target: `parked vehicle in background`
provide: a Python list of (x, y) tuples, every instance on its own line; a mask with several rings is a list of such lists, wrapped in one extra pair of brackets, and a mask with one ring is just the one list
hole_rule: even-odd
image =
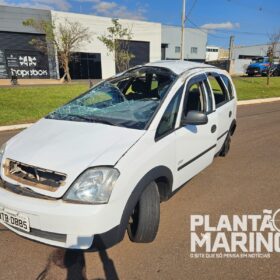
[(141, 243), (151, 242), (155, 239), (158, 229), (160, 217), (160, 202), (168, 200), (172, 194), (193, 177), (212, 163), (215, 156), (226, 156), (229, 150), (232, 136), (236, 126), (236, 91), (230, 76), (226, 71), (204, 64), (182, 61), (160, 61), (136, 67), (97, 84), (84, 94), (58, 109), (9, 140), (0, 150), (0, 222), (12, 231), (24, 237), (51, 245), (72, 249), (107, 248), (122, 240), (127, 229), (131, 241)]
[(280, 76), (280, 64), (272, 64), (271, 67), (270, 67), (263, 71), (262, 77), (263, 76), (267, 76), (269, 70), (270, 74), (270, 76)]
[(267, 57), (260, 57), (258, 58), (253, 60), (253, 61), (248, 67), (246, 72), (248, 75), (249, 76), (263, 75), (267, 75), (267, 71), (268, 71), (270, 65), (269, 58)]
[[(270, 70), (270, 76), (280, 76), (280, 64), (273, 64)], [(267, 76), (267, 71), (266, 74)]]

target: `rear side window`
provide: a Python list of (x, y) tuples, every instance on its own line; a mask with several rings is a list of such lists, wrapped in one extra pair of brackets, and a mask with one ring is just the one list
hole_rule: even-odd
[(218, 76), (209, 75), (208, 78), (209, 82), (213, 92), (215, 101), (216, 107), (218, 107), (227, 102), (228, 100), (229, 102), (229, 96), (227, 91), (220, 77)]
[(156, 133), (156, 139), (164, 136), (171, 132), (174, 129), (179, 109), (179, 107), (183, 90), (183, 86), (182, 86), (175, 95), (170, 102), (165, 111), (158, 126)]
[(233, 91), (231, 83), (229, 79), (225, 75), (221, 75), (221, 77), (223, 81), (227, 88), (229, 95), (230, 99), (233, 99), (234, 98), (233, 93)]

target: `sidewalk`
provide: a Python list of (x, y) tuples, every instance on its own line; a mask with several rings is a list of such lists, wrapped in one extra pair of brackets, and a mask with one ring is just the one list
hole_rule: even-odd
[[(246, 100), (238, 101), (237, 105), (239, 106), (248, 105), (258, 104), (272, 102), (280, 101), (280, 97), (275, 97), (271, 98), (255, 99), (250, 100)], [(23, 129), (27, 128), (32, 125), (32, 123), (28, 123), (26, 124), (21, 124), (5, 126), (0, 126), (0, 132), (5, 131), (16, 130)]]
[[(18, 85), (21, 86), (28, 86), (45, 85), (53, 85), (64, 84), (58, 79), (22, 79), (18, 79)], [(11, 80), (9, 79), (0, 79), (0, 86), (6, 86), (11, 87)]]

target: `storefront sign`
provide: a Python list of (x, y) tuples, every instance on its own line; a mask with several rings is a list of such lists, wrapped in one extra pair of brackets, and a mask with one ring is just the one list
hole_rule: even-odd
[(0, 50), (0, 79), (7, 78), (8, 76), (7, 70), (6, 67), (6, 63), (4, 53), (4, 51)]
[(6, 55), (7, 69), (10, 77), (15, 76), (19, 78), (49, 78), (48, 57), (40, 52), (22, 51), (6, 51)]

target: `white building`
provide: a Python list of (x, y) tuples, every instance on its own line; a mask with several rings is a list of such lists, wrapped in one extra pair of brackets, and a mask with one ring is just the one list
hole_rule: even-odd
[[(107, 78), (115, 74), (116, 67), (113, 55), (108, 53), (107, 49), (104, 45), (98, 38), (98, 36), (106, 34), (108, 27), (112, 26), (111, 18), (89, 15), (63, 12), (51, 11), (52, 18), (56, 18), (57, 22), (63, 22), (65, 18), (70, 21), (81, 23), (83, 26), (88, 27), (91, 34), (93, 35), (90, 43), (85, 43), (76, 51), (81, 53), (100, 54), (101, 58), (101, 64), (102, 78)], [(141, 21), (120, 19), (119, 22), (123, 27), (127, 27), (132, 30), (133, 38), (132, 37), (131, 51), (135, 56), (135, 61), (132, 61), (133, 64), (139, 64), (156, 61), (161, 59), (161, 24), (157, 23)]]
[[(189, 28), (185, 28), (185, 40), (184, 59), (187, 60), (203, 62), (205, 61), (205, 53), (207, 41), (207, 33), (203, 32), (198, 29)], [(162, 43), (161, 48), (162, 46), (161, 54), (162, 52), (161, 59), (180, 59), (181, 47), (180, 48), (181, 40), (181, 27), (177, 26), (162, 25)]]
[(218, 60), (219, 56), (219, 49), (221, 48), (214, 46), (207, 46), (206, 49), (206, 61), (214, 61)]

